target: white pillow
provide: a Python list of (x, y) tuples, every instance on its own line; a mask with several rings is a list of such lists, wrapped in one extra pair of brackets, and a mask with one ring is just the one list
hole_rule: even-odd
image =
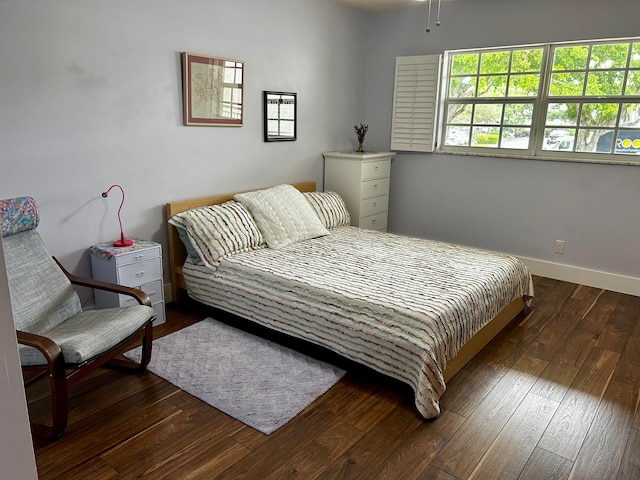
[(312, 207), (303, 194), (291, 185), (280, 185), (271, 188), (234, 195), (234, 199), (244, 205), (251, 213), (269, 248), (279, 249), (300, 241), (321, 236), (328, 235), (329, 233)]

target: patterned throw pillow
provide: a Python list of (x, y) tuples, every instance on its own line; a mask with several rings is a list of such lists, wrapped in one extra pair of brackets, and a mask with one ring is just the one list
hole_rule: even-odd
[(329, 191), (324, 192), (305, 192), (304, 194), (307, 199), (316, 212), (326, 228), (330, 229), (339, 227), (350, 226), (350, 215), (341, 196), (335, 192)]
[(262, 233), (269, 248), (282, 248), (297, 242), (330, 234), (303, 194), (291, 185), (283, 184), (276, 187), (234, 195), (234, 199), (242, 203), (249, 209)]
[(191, 245), (185, 245), (188, 251), (192, 249), (190, 256), (195, 252), (202, 262), (208, 266), (215, 268), (219, 263), (221, 258), (243, 252), (255, 250), (266, 246), (264, 239), (251, 214), (243, 205), (235, 201), (229, 201), (222, 204), (196, 208), (173, 215), (169, 220), (170, 224), (185, 232)]

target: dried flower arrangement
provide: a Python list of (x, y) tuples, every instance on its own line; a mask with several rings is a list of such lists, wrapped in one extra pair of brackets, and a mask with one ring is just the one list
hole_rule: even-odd
[(368, 130), (368, 126), (369, 125), (360, 123), (359, 125), (354, 125), (354, 131), (357, 137), (359, 144), (357, 151), (358, 152), (365, 152), (364, 147), (363, 143), (364, 143), (365, 136)]

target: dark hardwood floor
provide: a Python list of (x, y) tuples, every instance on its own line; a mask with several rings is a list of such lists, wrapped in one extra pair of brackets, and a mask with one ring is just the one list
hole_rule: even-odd
[[(414, 409), (412, 391), (402, 384), (344, 362), (349, 372), (338, 384), (280, 430), (266, 436), (221, 413), (148, 372), (133, 375), (104, 369), (71, 388), (69, 426), (61, 438), (51, 443), (34, 439), (39, 476), (43, 479), (322, 479), (599, 479), (640, 479), (640, 298), (538, 277), (535, 278), (536, 296), (529, 311), (515, 320), (451, 380), (441, 401), (442, 413), (437, 420), (424, 421)], [(157, 335), (164, 335), (216, 313), (194, 304), (179, 306), (167, 306), (167, 324), (156, 328)], [(37, 385), (28, 390), (31, 415), (37, 417), (46, 411), (45, 387)], [(342, 364), (339, 359), (294, 342), (295, 347)]]

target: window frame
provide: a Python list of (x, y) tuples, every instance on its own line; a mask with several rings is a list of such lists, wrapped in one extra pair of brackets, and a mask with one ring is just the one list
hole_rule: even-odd
[[(624, 37), (595, 40), (531, 44), (468, 49), (448, 50), (444, 52), (442, 72), (440, 78), (440, 91), (437, 140), (437, 152), (444, 153), (485, 156), (598, 163), (640, 165), (640, 152), (636, 154), (616, 154), (614, 147), (612, 153), (599, 153), (544, 149), (545, 133), (549, 104), (562, 103), (592, 104), (599, 103), (617, 103), (620, 107), (611, 130), (615, 142), (621, 118), (621, 105), (626, 104), (640, 104), (640, 91), (635, 95), (626, 95), (624, 90), (618, 95), (606, 95), (590, 96), (586, 94), (588, 73), (594, 70), (612, 71), (617, 70), (622, 71), (625, 82), (630, 71), (637, 72), (640, 76), (640, 68), (631, 65), (631, 51), (627, 56), (627, 63), (623, 68), (617, 67), (599, 69), (589, 65), (589, 56), (584, 70), (585, 75), (582, 87), (583, 95), (565, 96), (551, 96), (549, 92), (552, 77), (555, 52), (558, 48), (576, 46), (586, 46), (590, 55), (594, 46), (616, 43), (628, 43), (631, 50), (634, 44), (640, 44), (640, 37)], [(509, 52), (511, 56), (516, 50), (542, 49), (542, 61), (537, 96), (516, 96), (478, 97), (477, 92), (471, 97), (449, 97), (452, 75), (452, 60), (455, 55), (468, 54), (478, 54), (478, 67), (474, 75), (477, 80), (484, 75), (481, 71), (481, 54), (495, 52)], [(527, 149), (484, 146), (471, 146), (472, 137), (471, 133), (474, 125), (478, 125), (491, 128), (486, 124), (474, 124), (472, 117), (469, 123), (468, 145), (444, 145), (448, 126), (455, 125), (455, 122), (448, 123), (448, 110), (451, 105), (457, 104), (490, 105), (525, 104), (530, 103), (533, 109), (530, 128), (529, 145)], [(505, 125), (503, 107), (500, 122), (496, 128), (501, 132)], [(507, 85), (513, 73), (510, 62), (506, 71)], [(498, 77), (502, 72), (492, 73)]]

